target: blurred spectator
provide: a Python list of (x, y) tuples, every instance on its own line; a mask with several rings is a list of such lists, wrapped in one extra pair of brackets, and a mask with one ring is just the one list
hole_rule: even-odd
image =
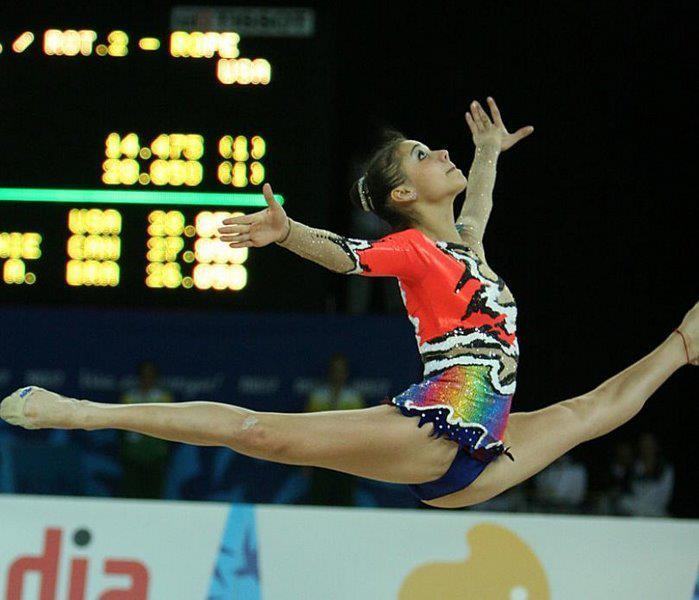
[(667, 509), (672, 497), (674, 485), (674, 467), (664, 459), (656, 436), (649, 432), (640, 436), (638, 442), (638, 458), (635, 463), (629, 492), (622, 494), (618, 501), (618, 507), (621, 513), (636, 516), (661, 517), (669, 516)]
[[(349, 375), (348, 361), (345, 355), (341, 353), (335, 353), (330, 359), (327, 374), (327, 381), (311, 391), (306, 404), (305, 411), (310, 412), (357, 409), (366, 407), (363, 397), (347, 383)], [(311, 478), (309, 495), (311, 504), (348, 506), (352, 505), (356, 480), (353, 476), (335, 471), (318, 468), (308, 468), (307, 472)]]
[(614, 446), (612, 460), (606, 472), (602, 476), (602, 490), (596, 495), (594, 512), (601, 514), (619, 514), (618, 504), (621, 495), (630, 494), (634, 467), (634, 447), (629, 441), (617, 441)]
[(618, 497), (631, 491), (631, 486), (634, 464), (634, 452), (632, 444), (628, 442), (620, 442), (615, 445), (614, 459), (610, 467), (610, 475), (611, 479), (610, 486), (610, 491), (614, 497)]
[[(165, 469), (169, 453), (169, 442), (133, 432), (122, 432), (121, 441), (121, 457), (123, 469), (122, 496), (133, 498), (161, 498)], [(123, 394), (120, 401), (124, 404), (157, 403), (173, 402), (172, 394), (159, 384), (159, 374), (156, 365), (151, 362), (143, 362), (139, 368), (139, 378), (137, 386)]]
[(557, 512), (561, 513), (580, 512), (587, 493), (588, 475), (586, 467), (581, 463), (574, 461), (570, 453), (566, 453), (534, 478), (533, 500), (534, 504), (533, 509), (548, 512)]

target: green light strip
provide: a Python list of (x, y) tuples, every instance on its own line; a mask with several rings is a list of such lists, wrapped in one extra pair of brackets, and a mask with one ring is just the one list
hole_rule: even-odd
[[(21, 188), (0, 188), (0, 202), (34, 202), (84, 204), (129, 204), (136, 205), (201, 206), (229, 208), (234, 207), (266, 207), (267, 203), (261, 193), (224, 193), (122, 190), (124, 189), (105, 190)], [(275, 197), (283, 206), (284, 197), (275, 193)]]

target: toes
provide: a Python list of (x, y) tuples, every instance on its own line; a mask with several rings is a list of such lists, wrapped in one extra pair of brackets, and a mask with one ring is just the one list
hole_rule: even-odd
[(12, 425), (19, 426), (28, 429), (34, 429), (38, 428), (30, 423), (24, 411), (27, 397), (36, 389), (31, 387), (21, 388), (17, 390), (12, 394), (4, 399), (0, 404), (0, 418)]
[(24, 402), (17, 392), (14, 392), (13, 394), (5, 398), (0, 405), (0, 418), (13, 425), (19, 425), (21, 419)]

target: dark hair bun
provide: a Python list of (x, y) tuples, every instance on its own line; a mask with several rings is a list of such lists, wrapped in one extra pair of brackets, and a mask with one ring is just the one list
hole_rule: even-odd
[[(366, 163), (364, 178), (354, 182), (350, 190), (350, 199), (355, 206), (365, 211), (365, 207), (389, 224), (395, 232), (412, 226), (412, 218), (406, 209), (399, 209), (389, 201), (391, 190), (404, 182), (406, 178), (403, 172), (399, 147), (406, 139), (402, 134), (391, 129), (385, 129), (382, 133), (383, 142)], [(362, 195), (366, 200), (362, 204)]]

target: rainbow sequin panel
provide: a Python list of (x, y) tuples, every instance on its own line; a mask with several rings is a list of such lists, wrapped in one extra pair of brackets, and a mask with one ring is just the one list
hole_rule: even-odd
[(506, 451), (501, 439), (507, 425), (511, 406), (512, 395), (502, 395), (496, 392), (490, 381), (490, 367), (483, 365), (458, 365), (410, 387), (399, 395), (391, 399), (391, 403), (399, 407), (404, 415), (420, 417), (419, 427), (428, 422), (433, 423), (436, 437), (444, 435), (465, 447), (476, 456), (485, 459), (491, 459)]

